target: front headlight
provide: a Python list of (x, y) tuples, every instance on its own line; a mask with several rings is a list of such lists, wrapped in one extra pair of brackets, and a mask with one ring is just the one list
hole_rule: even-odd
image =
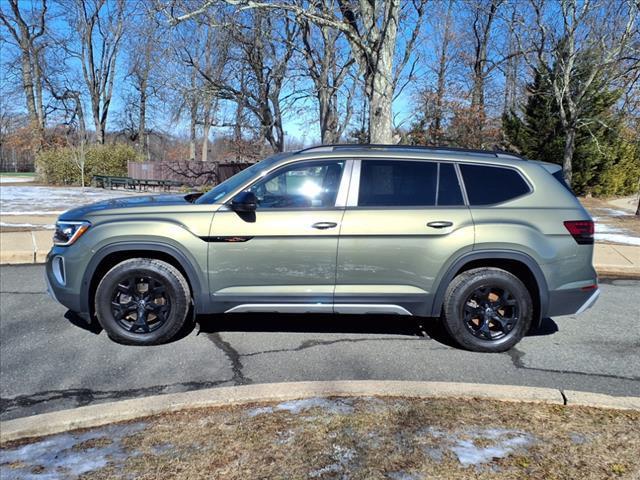
[(54, 245), (63, 246), (68, 246), (72, 244), (83, 234), (84, 234), (91, 225), (88, 221), (58, 221), (56, 223), (56, 227), (53, 239)]

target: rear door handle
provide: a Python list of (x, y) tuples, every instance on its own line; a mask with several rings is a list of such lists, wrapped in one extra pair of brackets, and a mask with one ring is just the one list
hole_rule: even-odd
[(335, 228), (338, 224), (334, 222), (318, 222), (312, 225), (313, 228), (322, 230), (327, 229)]
[(427, 226), (434, 228), (443, 228), (450, 227), (454, 224), (453, 223), (449, 221), (433, 221), (435, 222), (431, 222), (427, 223)]

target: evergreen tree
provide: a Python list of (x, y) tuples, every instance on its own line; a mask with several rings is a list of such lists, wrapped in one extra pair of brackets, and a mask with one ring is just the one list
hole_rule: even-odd
[[(595, 79), (586, 93), (581, 115), (585, 120), (578, 128), (572, 165), (573, 172), (572, 187), (577, 194), (592, 193), (598, 195), (627, 194), (638, 189), (637, 180), (640, 170), (640, 158), (637, 146), (630, 144), (633, 140), (624, 135), (622, 118), (615, 112), (614, 107), (620, 96), (620, 92), (608, 89), (602, 80)], [(547, 71), (544, 67), (534, 72), (534, 80), (527, 86), (528, 97), (520, 118), (514, 111), (503, 116), (503, 129), (509, 147), (530, 158), (554, 163), (562, 164), (564, 138), (560, 122), (558, 106), (553, 95), (551, 83), (543, 72)], [(580, 61), (588, 63), (589, 57), (585, 56)]]

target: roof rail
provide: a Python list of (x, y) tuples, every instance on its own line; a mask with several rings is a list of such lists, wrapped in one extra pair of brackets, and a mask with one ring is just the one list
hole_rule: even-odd
[(429, 151), (440, 152), (445, 153), (449, 152), (454, 153), (463, 153), (487, 155), (495, 156), (499, 158), (504, 157), (511, 157), (526, 160), (526, 158), (514, 153), (501, 150), (485, 150), (443, 146), (433, 146), (386, 144), (329, 144), (327, 145), (320, 145), (299, 150), (295, 153), (349, 150), (367, 149), (378, 150), (406, 150)]

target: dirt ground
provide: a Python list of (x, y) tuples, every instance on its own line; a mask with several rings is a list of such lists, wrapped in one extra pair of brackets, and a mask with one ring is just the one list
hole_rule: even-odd
[(438, 479), (575, 479), (640, 478), (640, 412), (477, 400), (366, 398), (316, 398), (278, 403), (193, 410), (149, 418), (136, 422), (50, 437), (34, 442), (6, 445), (0, 451), (0, 476), (5, 480), (24, 477), (25, 473), (61, 474), (61, 478), (105, 479), (120, 478), (154, 479), (163, 478), (192, 479), (307, 479), (389, 479), (393, 480)]

